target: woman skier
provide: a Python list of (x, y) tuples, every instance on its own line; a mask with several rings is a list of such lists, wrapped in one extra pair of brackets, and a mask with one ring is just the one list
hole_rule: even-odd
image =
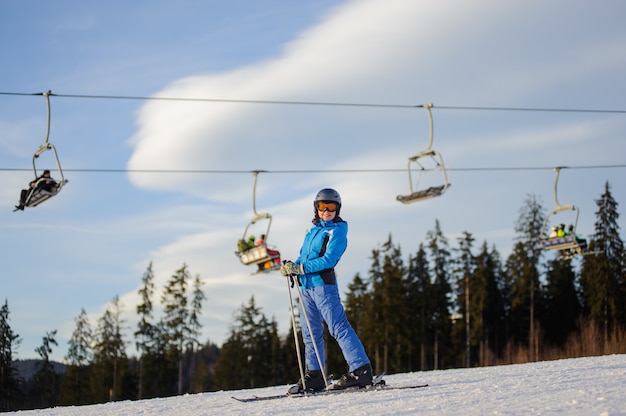
[[(372, 368), (362, 343), (347, 319), (340, 298), (334, 268), (347, 248), (347, 223), (339, 215), (341, 207), (341, 197), (335, 189), (325, 188), (318, 192), (313, 203), (314, 207), (313, 226), (305, 236), (298, 259), (285, 262), (281, 267), (281, 274), (285, 276), (297, 276), (297, 282), (300, 287), (302, 316), (307, 316), (311, 329), (311, 334), (307, 325), (301, 325), (305, 349), (306, 372), (304, 376), (304, 380), (300, 379), (297, 384), (289, 388), (288, 394), (319, 391), (326, 388), (325, 374), (319, 363), (324, 363), (323, 321), (327, 324), (330, 334), (337, 341), (350, 370), (340, 378), (337, 383), (330, 385), (328, 389), (344, 389), (350, 387), (365, 387), (372, 384)], [(316, 348), (320, 355), (319, 362), (316, 355)]]

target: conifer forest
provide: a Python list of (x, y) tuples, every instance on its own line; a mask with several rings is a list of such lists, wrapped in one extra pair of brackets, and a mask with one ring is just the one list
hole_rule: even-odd
[[(534, 195), (528, 195), (514, 220), (515, 238), (511, 254), (505, 259), (489, 241), (475, 241), (470, 229), (454, 242), (445, 237), (444, 225), (435, 220), (432, 228), (414, 248), (395, 245), (392, 236), (372, 250), (367, 275), (339, 276), (349, 280), (348, 290), (342, 297), (348, 318), (362, 340), (376, 372), (395, 373), (497, 365), (626, 352), (626, 267), (624, 246), (618, 225), (619, 209), (607, 181), (597, 200), (593, 230), (586, 253), (565, 259), (545, 250), (538, 242), (543, 232), (546, 211)], [(117, 295), (97, 322), (90, 322), (84, 309), (77, 314), (73, 334), (67, 345), (58, 345), (55, 329), (43, 334), (34, 368), (28, 379), (18, 372), (16, 355), (20, 342), (19, 328), (11, 327), (10, 298), (0, 304), (0, 411), (100, 403), (117, 400), (132, 400), (221, 390), (260, 387), (292, 383), (299, 378), (292, 328), (285, 334), (279, 333), (277, 321), (266, 316), (253, 297), (243, 300), (241, 308), (235, 311), (227, 338), (222, 345), (199, 339), (202, 327), (199, 318), (206, 306), (200, 276), (191, 276), (186, 264), (172, 274), (158, 299), (151, 263), (141, 277), (140, 304), (136, 306), (137, 326), (127, 330)], [(327, 373), (337, 376), (347, 371), (341, 352), (332, 338), (327, 335)], [(63, 364), (50, 361), (50, 354), (57, 349), (66, 350)], [(138, 356), (129, 356), (126, 349), (132, 345)], [(156, 316), (155, 307), (161, 304), (162, 316)]]

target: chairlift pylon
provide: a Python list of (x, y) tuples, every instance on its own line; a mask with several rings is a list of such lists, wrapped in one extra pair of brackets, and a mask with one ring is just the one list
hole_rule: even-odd
[[(423, 151), (419, 152), (408, 158), (408, 167), (409, 185), (410, 193), (406, 195), (398, 195), (396, 199), (404, 204), (416, 202), (435, 197), (440, 196), (445, 192), (450, 185), (444, 163), (440, 153), (432, 149), (434, 132), (433, 119), (431, 109), (434, 105), (430, 103), (423, 106), (427, 111), (429, 122), (429, 142), (427, 148)], [(419, 178), (430, 170), (441, 171), (443, 178), (443, 185), (433, 186), (421, 189), (419, 187)], [(413, 172), (411, 167), (414, 162), (420, 170), (417, 182), (414, 189), (413, 182)], [(426, 169), (422, 163), (420, 163), (420, 159), (430, 159), (435, 165), (435, 169)]]
[[(51, 113), (49, 96), (52, 95), (51, 91), (40, 93), (46, 98), (47, 114), (47, 125), (45, 138), (43, 142), (35, 151), (32, 160), (33, 171), (35, 179), (31, 183), (24, 200), (19, 203), (24, 207), (34, 207), (59, 193), (64, 185), (69, 181), (65, 179), (55, 146), (49, 142)], [(36, 162), (38, 158), (48, 150), (52, 150), (60, 177), (59, 181), (54, 180), (54, 185), (48, 188), (40, 186), (40, 183), (45, 180), (38, 174), (38, 170)], [(45, 169), (39, 169), (44, 173)]]
[[(258, 213), (256, 209), (256, 189), (258, 174), (262, 171), (253, 171), (254, 180), (252, 197), (253, 217), (244, 230), (242, 238), (238, 242), (238, 250), (236, 253), (243, 265), (257, 265), (259, 270), (255, 273), (267, 272), (280, 269), (281, 261), (279, 251), (269, 248), (267, 244), (267, 239), (271, 228), (272, 218), (269, 213)], [(251, 226), (262, 220), (267, 220), (268, 224), (265, 233), (261, 235), (261, 239), (255, 241), (255, 237), (248, 233)]]
[[(570, 259), (577, 255), (583, 255), (587, 250), (587, 243), (585, 239), (578, 237), (576, 233), (579, 214), (579, 208), (573, 205), (561, 205), (558, 200), (558, 183), (560, 172), (564, 167), (555, 167), (554, 195), (554, 201), (556, 206), (552, 211), (548, 213), (543, 222), (541, 244), (545, 250), (552, 251), (558, 251), (558, 258), (565, 260)], [(564, 223), (552, 227), (552, 232), (549, 233), (548, 228), (550, 217), (565, 211), (571, 211), (575, 212), (575, 217), (574, 222), (569, 225), (567, 231), (564, 227)]]

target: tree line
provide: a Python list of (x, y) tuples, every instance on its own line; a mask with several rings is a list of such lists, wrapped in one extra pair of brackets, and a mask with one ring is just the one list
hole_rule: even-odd
[[(539, 243), (546, 211), (534, 195), (527, 195), (515, 224), (515, 239), (511, 254), (505, 259), (487, 241), (477, 244), (471, 232), (465, 231), (453, 242), (449, 241), (437, 220), (423, 242), (406, 257), (391, 236), (371, 253), (371, 265), (366, 276), (354, 275), (343, 301), (349, 319), (362, 340), (377, 372), (393, 373), (463, 367), (509, 364), (551, 359), (626, 352), (626, 288), (624, 246), (619, 234), (617, 205), (607, 182), (597, 202), (595, 228), (589, 242), (589, 254), (573, 260), (546, 255)], [(205, 298), (199, 276), (192, 278), (185, 264), (167, 282), (161, 294), (162, 316), (155, 317), (155, 279), (150, 263), (142, 277), (138, 293), (142, 302), (136, 306), (138, 321), (133, 337), (138, 357), (128, 357), (121, 303), (117, 295), (93, 329), (83, 309), (75, 321), (76, 326), (68, 345), (65, 373), (58, 373), (48, 358), (56, 343), (56, 330), (46, 333), (36, 351), (40, 357), (35, 375), (27, 382), (18, 376), (12, 359), (21, 339), (10, 327), (8, 300), (0, 310), (0, 411), (159, 397), (216, 390), (249, 388), (294, 383), (299, 376), (292, 328), (281, 336), (276, 319), (267, 317), (252, 296), (234, 315), (228, 337), (221, 346), (198, 340), (202, 328), (199, 319)], [(327, 373), (341, 374), (347, 370), (338, 346), (326, 332)], [(297, 332), (301, 325), (296, 315)]]
[(471, 232), (464, 231), (453, 246), (448, 240), (437, 222), (417, 251), (404, 260), (400, 246), (394, 245), (391, 237), (379, 248), (372, 251), (373, 262), (366, 279), (355, 275), (346, 299), (346, 310), (350, 320), (356, 327), (378, 371), (389, 373), (448, 368), (505, 364), (588, 355), (626, 352), (626, 281), (623, 243), (619, 235), (617, 202), (612, 198), (609, 183), (598, 200), (594, 233), (591, 237), (588, 255), (582, 256), (577, 270), (574, 260), (553, 258), (543, 261), (544, 250), (538, 242), (543, 234), (545, 211), (534, 195), (528, 195), (515, 225), (516, 237), (511, 254), (505, 259), (485, 241), (477, 247)]

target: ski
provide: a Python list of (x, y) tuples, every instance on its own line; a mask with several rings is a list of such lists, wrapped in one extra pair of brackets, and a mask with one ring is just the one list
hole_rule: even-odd
[(280, 399), (290, 397), (305, 397), (302, 395), (292, 395), (280, 394), (282, 395), (260, 396), (255, 396), (244, 398), (240, 398), (233, 396), (231, 396), (231, 398), (237, 401), (246, 403), (249, 402), (262, 401)]
[(382, 382), (382, 383), (363, 388), (333, 389), (317, 392), (311, 392), (304, 394), (293, 394), (289, 395), (285, 394), (262, 396), (255, 396), (244, 398), (239, 398), (234, 396), (230, 396), (235, 400), (246, 403), (249, 402), (273, 400), (287, 398), (297, 398), (319, 396), (327, 396), (337, 394), (378, 391), (400, 390), (424, 388), (430, 386), (427, 384), (421, 384), (402, 386), (390, 386)]

